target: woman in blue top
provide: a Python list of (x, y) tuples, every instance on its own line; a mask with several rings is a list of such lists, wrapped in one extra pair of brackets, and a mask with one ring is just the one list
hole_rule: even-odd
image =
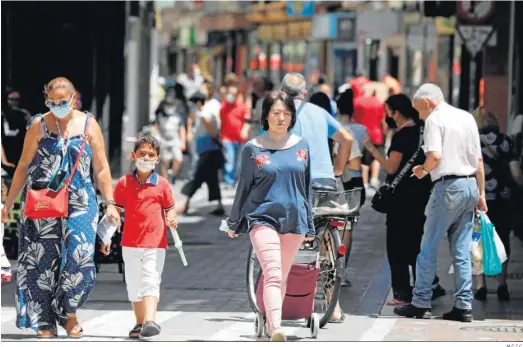
[(228, 233), (231, 238), (236, 238), (238, 234), (250, 232), (250, 238), (264, 274), (263, 295), (267, 317), (267, 329), (272, 341), (285, 341), (286, 338), (281, 328), (281, 314), (283, 298), (286, 291), (286, 281), (295, 256), (306, 237), (314, 237), (315, 232), (312, 221), (309, 146), (306, 140), (289, 132), (296, 122), (296, 111), (292, 97), (281, 91), (274, 91), (265, 98), (262, 108), (261, 124), (266, 132), (247, 143), (242, 153), (240, 180), (230, 215), (227, 221)]

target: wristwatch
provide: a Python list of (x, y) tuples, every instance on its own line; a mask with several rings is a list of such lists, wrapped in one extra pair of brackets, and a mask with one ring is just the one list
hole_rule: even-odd
[(428, 175), (430, 172), (426, 170), (425, 169), (423, 166), (422, 171), (425, 175)]
[(115, 200), (109, 200), (105, 201), (105, 203), (107, 206), (111, 205), (116, 206), (116, 204)]

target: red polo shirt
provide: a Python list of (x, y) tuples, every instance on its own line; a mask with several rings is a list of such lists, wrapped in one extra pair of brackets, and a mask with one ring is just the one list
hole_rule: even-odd
[(121, 178), (118, 182), (114, 192), (115, 203), (125, 209), (125, 221), (121, 245), (126, 247), (143, 248), (168, 248), (167, 239), (167, 228), (164, 210), (174, 207), (175, 202), (168, 181), (164, 178), (153, 172), (145, 183), (140, 184), (136, 171)]
[(241, 135), (241, 131), (243, 127), (247, 110), (243, 102), (237, 101), (233, 105), (226, 102), (222, 102), (220, 113), (221, 125), (221, 136), (222, 140), (233, 142), (245, 142)]
[(364, 88), (366, 84), (370, 83), (370, 81), (365, 77), (363, 75), (352, 80), (350, 84), (353, 91), (353, 98), (355, 99), (360, 96), (364, 95)]
[(384, 142), (384, 137), (382, 123), (386, 116), (386, 111), (383, 104), (374, 96), (366, 95), (355, 98), (354, 102), (353, 121), (360, 124), (364, 125), (367, 129), (374, 145), (382, 145)]

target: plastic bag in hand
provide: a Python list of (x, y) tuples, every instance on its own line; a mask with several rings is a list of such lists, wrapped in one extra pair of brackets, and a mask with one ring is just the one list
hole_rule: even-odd
[(484, 274), (488, 276), (494, 276), (500, 274), (502, 270), (502, 263), (498, 254), (495, 241), (495, 232), (493, 224), (487, 218), (485, 213), (480, 212), (481, 237), (483, 248), (483, 264)]
[(481, 224), (479, 216), (474, 218), (474, 224), (473, 228), (471, 250), (472, 272), (473, 275), (479, 275), (483, 274), (483, 248), (481, 240)]

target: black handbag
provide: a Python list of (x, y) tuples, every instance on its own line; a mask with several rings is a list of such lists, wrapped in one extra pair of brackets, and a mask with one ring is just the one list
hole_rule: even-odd
[(420, 127), (420, 133), (419, 146), (413, 155), (393, 181), (392, 184), (385, 182), (374, 195), (371, 201), (371, 206), (375, 211), (386, 214), (386, 213), (390, 212), (391, 208), (394, 204), (394, 191), (397, 186), (406, 173), (411, 170), (414, 164), (417, 157), (422, 149), (424, 127)]

